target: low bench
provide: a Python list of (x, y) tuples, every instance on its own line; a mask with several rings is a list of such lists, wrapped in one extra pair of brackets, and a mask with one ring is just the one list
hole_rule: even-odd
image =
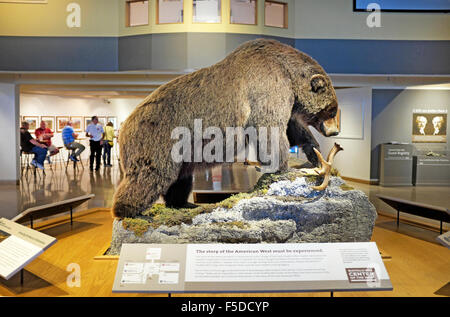
[(70, 222), (72, 226), (73, 220), (73, 209), (77, 207), (96, 196), (93, 194), (86, 195), (77, 197), (62, 201), (39, 206), (32, 207), (24, 211), (11, 220), (18, 223), (24, 223), (29, 222), (32, 229), (33, 227), (33, 220), (51, 216), (65, 212), (70, 211)]
[(397, 228), (399, 225), (400, 211), (403, 212), (423, 217), (440, 221), (440, 235), (443, 232), (442, 227), (443, 222), (450, 223), (450, 211), (448, 208), (421, 203), (411, 201), (388, 196), (381, 195), (377, 195), (378, 198), (393, 208), (397, 211)]

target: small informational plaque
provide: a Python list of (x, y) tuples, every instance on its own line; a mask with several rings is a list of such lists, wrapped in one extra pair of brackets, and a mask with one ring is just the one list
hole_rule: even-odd
[(4, 218), (0, 218), (0, 231), (7, 235), (7, 238), (0, 242), (0, 276), (6, 279), (10, 278), (57, 241), (52, 237)]
[(450, 231), (447, 231), (447, 232), (437, 237), (438, 242), (439, 242), (443, 245), (450, 249)]
[[(283, 291), (298, 292), (325, 291), (392, 290), (392, 285), (376, 245), (374, 242), (357, 242), (355, 243), (310, 243), (288, 244), (189, 244), (185, 245), (163, 244), (156, 245), (142, 244), (123, 244), (112, 292), (272, 292)], [(146, 260), (148, 248), (161, 248), (160, 260)], [(129, 278), (131, 264), (134, 269), (132, 273), (140, 276)]]

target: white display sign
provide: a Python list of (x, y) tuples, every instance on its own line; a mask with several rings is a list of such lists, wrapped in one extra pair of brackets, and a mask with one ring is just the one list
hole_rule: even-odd
[(9, 236), (0, 243), (0, 276), (6, 279), (10, 278), (43, 252), (49, 247), (56, 242), (56, 239), (35, 230), (26, 227), (5, 218), (0, 218), (0, 231), (4, 232), (9, 235)]
[(286, 244), (240, 244), (188, 245), (186, 259), (186, 282), (263, 282), (286, 281), (347, 281), (351, 283), (376, 283), (383, 279), (389, 279), (381, 258), (375, 243), (370, 242), (366, 243), (330, 243)]
[(123, 244), (118, 264), (113, 292), (255, 292), (302, 291), (306, 292), (317, 291), (361, 291), (392, 290), (392, 285), (376, 245), (374, 242), (343, 243), (246, 244)]
[(24, 266), (32, 259), (36, 257), (42, 253), (44, 250), (30, 243), (15, 236), (10, 236), (0, 243), (0, 275), (8, 279), (17, 272), (20, 268)]

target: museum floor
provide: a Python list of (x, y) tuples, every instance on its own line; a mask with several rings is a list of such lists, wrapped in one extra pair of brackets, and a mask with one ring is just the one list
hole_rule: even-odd
[[(7, 185), (0, 185), (1, 216), (9, 218), (29, 207), (91, 193), (96, 194), (95, 198), (80, 208), (71, 227), (67, 215), (37, 224), (39, 230), (57, 238), (58, 242), (25, 268), (23, 287), (20, 284), (18, 275), (7, 281), (0, 279), (0, 295), (7, 296), (118, 296), (111, 292), (116, 268), (117, 260), (100, 257), (110, 244), (112, 221), (109, 209), (114, 190), (120, 180), (120, 172), (116, 161), (113, 168), (102, 168), (98, 173), (89, 173), (88, 169), (82, 169), (75, 173), (71, 167), (66, 171), (62, 168), (58, 168), (53, 171), (48, 170), (45, 176), (28, 174), (19, 186)], [(378, 218), (372, 239), (385, 256), (385, 264), (394, 288), (391, 292), (337, 292), (335, 296), (450, 296), (450, 252), (435, 240), (439, 234), (438, 223), (405, 215), (398, 229), (390, 210), (376, 199), (375, 195), (378, 193), (446, 207), (450, 206), (450, 187), (407, 187), (385, 188), (377, 186), (348, 182), (353, 186), (366, 192), (381, 214)], [(222, 189), (227, 191), (234, 183), (241, 189), (249, 187), (258, 177), (253, 167), (238, 165), (231, 168), (218, 169), (195, 176), (198, 190)], [(70, 263), (78, 263), (81, 268), (81, 287), (68, 287), (66, 281), (69, 274), (66, 269)], [(229, 294), (235, 296), (329, 296), (329, 293), (307, 293), (265, 294)], [(196, 296), (195, 294), (173, 295), (174, 296)], [(167, 294), (154, 294), (149, 296), (167, 296)], [(142, 294), (130, 294), (129, 296), (142, 296)]]

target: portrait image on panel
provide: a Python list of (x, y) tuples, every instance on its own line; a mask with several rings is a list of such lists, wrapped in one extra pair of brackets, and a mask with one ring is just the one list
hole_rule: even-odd
[(437, 112), (435, 113), (413, 113), (412, 132), (412, 142), (417, 143), (446, 143), (447, 141), (446, 137), (447, 131), (447, 113), (441, 113)]

